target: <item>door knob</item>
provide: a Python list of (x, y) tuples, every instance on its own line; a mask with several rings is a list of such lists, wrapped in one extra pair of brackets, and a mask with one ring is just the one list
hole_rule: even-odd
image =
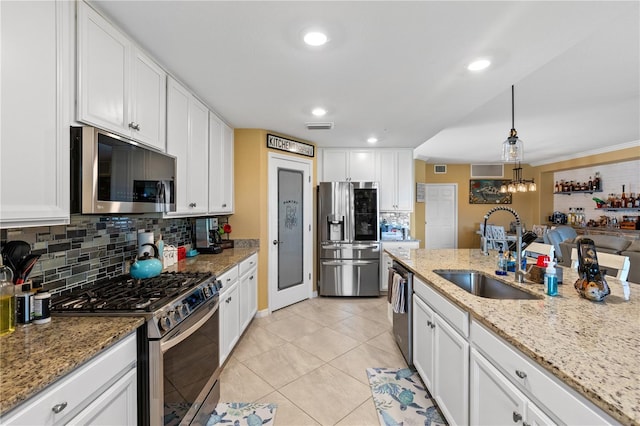
[(273, 240), (273, 245), (277, 245), (282, 243), (282, 241), (278, 240)]

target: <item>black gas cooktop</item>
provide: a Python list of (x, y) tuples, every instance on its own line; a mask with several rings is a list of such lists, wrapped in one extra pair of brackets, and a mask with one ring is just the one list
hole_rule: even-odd
[[(152, 313), (161, 309), (176, 298), (203, 283), (208, 281), (215, 283), (215, 276), (210, 273), (189, 273), (167, 272), (156, 277), (147, 279), (137, 280), (125, 275), (95, 282), (52, 297), (51, 311), (61, 313), (106, 313), (110, 312), (133, 313)], [(213, 291), (219, 290), (213, 287)]]

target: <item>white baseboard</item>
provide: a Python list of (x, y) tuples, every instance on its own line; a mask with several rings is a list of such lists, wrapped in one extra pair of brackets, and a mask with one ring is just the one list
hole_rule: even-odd
[(317, 298), (318, 296), (318, 292), (316, 291), (315, 290), (312, 294), (312, 298)]
[(260, 318), (265, 317), (269, 315), (270, 315), (269, 309), (263, 309), (265, 310), (260, 310), (256, 312), (255, 317), (256, 318)]

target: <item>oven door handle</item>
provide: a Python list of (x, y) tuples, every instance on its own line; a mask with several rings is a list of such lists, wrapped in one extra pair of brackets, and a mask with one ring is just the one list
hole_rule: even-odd
[(165, 341), (160, 341), (160, 349), (163, 354), (173, 347), (180, 343), (192, 335), (216, 313), (218, 309), (218, 303), (217, 301), (212, 309), (206, 314), (186, 330), (181, 330), (176, 334), (169, 339)]

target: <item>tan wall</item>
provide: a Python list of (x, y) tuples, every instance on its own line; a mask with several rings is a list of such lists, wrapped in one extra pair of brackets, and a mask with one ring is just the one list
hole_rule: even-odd
[[(266, 144), (266, 133), (277, 134), (286, 138), (294, 138), (274, 132), (261, 129), (236, 129), (234, 133), (234, 169), (235, 213), (229, 217), (229, 221), (233, 228), (233, 239), (260, 239), (260, 248), (258, 262), (259, 271), (258, 276), (258, 310), (264, 310), (268, 308), (268, 269), (269, 265), (268, 252), (269, 245), (268, 212), (268, 152), (276, 152), (283, 155), (299, 156), (277, 150), (267, 149)], [(315, 188), (316, 160), (314, 156), (312, 170), (313, 188)], [(313, 274), (312, 281), (315, 287), (316, 265), (313, 261)], [(314, 145), (312, 142), (302, 141)], [(315, 251), (315, 240), (313, 246)]]
[[(535, 224), (547, 223), (547, 217), (553, 213), (553, 202), (554, 172), (590, 166), (640, 159), (640, 147), (638, 147), (562, 161), (535, 167), (523, 165), (523, 177), (527, 179), (533, 178), (537, 184), (538, 190), (533, 193), (513, 194), (513, 203), (509, 206), (517, 211), (528, 230)], [(475, 234), (485, 214), (491, 209), (492, 205), (472, 205), (468, 203), (470, 172), (470, 164), (447, 165), (447, 174), (433, 174), (433, 164), (428, 164), (420, 160), (415, 160), (415, 174), (416, 182), (423, 183), (456, 183), (458, 187), (458, 248), (479, 248), (479, 236)], [(425, 204), (415, 202), (411, 222), (412, 237), (422, 240), (420, 246), (424, 248), (425, 217), (424, 212)], [(513, 216), (506, 212), (497, 212), (491, 215), (488, 222), (506, 226), (513, 220)], [(512, 167), (505, 165), (505, 179), (510, 179), (512, 175)]]
[[(484, 221), (484, 215), (495, 205), (487, 204), (469, 204), (470, 164), (447, 164), (447, 174), (434, 174), (433, 165), (420, 160), (415, 160), (415, 173), (417, 182), (430, 184), (445, 183), (457, 184), (458, 192), (458, 248), (478, 248), (480, 244), (480, 237), (476, 233), (479, 228), (480, 223)], [(521, 220), (529, 230), (537, 222), (533, 221), (537, 197), (535, 193), (519, 193), (513, 195), (513, 202), (508, 206), (514, 209), (519, 215)], [(421, 247), (424, 247), (425, 229), (425, 203), (415, 202), (412, 224), (412, 233), (415, 239), (421, 239)], [(508, 229), (510, 222), (515, 219), (511, 213), (504, 211), (497, 211), (490, 216), (488, 223), (503, 225)], [(530, 179), (532, 175), (531, 167), (522, 164), (524, 178)], [(505, 179), (511, 179), (511, 167), (505, 166)]]

